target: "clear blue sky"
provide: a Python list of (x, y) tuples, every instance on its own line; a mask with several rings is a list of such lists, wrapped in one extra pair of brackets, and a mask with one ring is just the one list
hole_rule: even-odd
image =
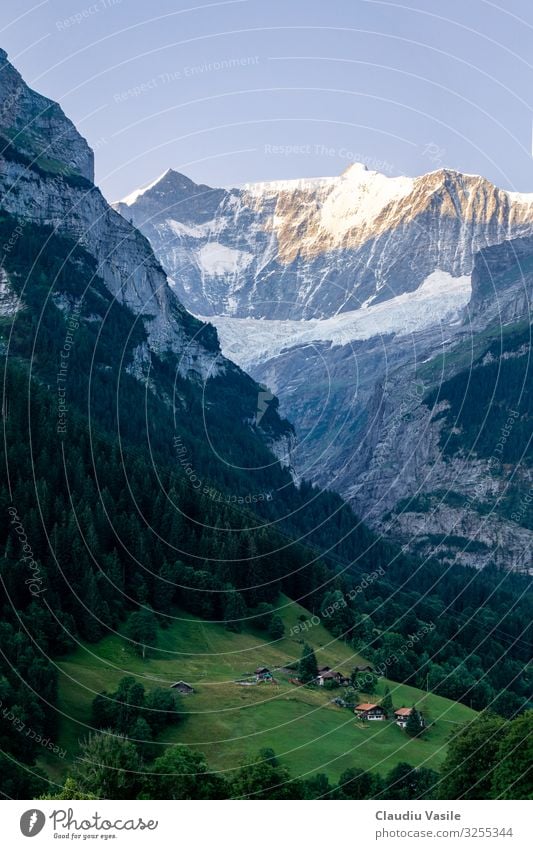
[(418, 174), (443, 166), (485, 175), (502, 187), (532, 192), (533, 4), (528, 0), (411, 0), (405, 4), (380, 0), (251, 0), (212, 3), (189, 0), (2, 0), (0, 7), (0, 42), (30, 85), (59, 102), (96, 150), (97, 180), (110, 200), (117, 199), (171, 167), (210, 185), (232, 185), (255, 180), (338, 174), (355, 158), (389, 174)]

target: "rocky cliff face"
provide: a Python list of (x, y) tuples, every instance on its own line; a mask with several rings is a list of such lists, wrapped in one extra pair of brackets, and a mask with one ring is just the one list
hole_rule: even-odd
[[(481, 177), (440, 170), (418, 178), (388, 178), (355, 165), (338, 178), (251, 185), (229, 191), (196, 185), (172, 170), (115, 206), (146, 233), (185, 304), (197, 314), (208, 316), (218, 329), (224, 351), (280, 397), (282, 412), (296, 424), (298, 439), (290, 455), (296, 472), (346, 496), (365, 520), (420, 552), (479, 566), (491, 560), (510, 568), (527, 569), (532, 540), (525, 517), (515, 522), (504, 508), (513, 494), (519, 499), (529, 484), (528, 469), (502, 465), (496, 473), (474, 450), (461, 456), (444, 452), (442, 435), (447, 399), (429, 403), (427, 399), (446, 377), (473, 367), (472, 352), (499, 334), (500, 325), (529, 319), (532, 271), (533, 196), (502, 191)], [(478, 494), (471, 504), (472, 487)]]
[[(40, 256), (46, 248), (33, 234), (37, 232), (67, 237), (74, 253), (80, 245), (95, 263), (93, 278), (101, 280), (114, 298), (138, 317), (143, 341), (126, 351), (117, 350), (117, 358), (124, 357), (121, 367), (156, 391), (167, 405), (183, 403), (172, 384), (177, 374), (195, 383), (190, 392), (213, 411), (219, 406), (234, 425), (250, 434), (271, 463), (277, 462), (266, 447), (282, 455), (291, 439), (292, 429), (288, 422), (281, 422), (274, 409), (261, 423), (256, 422), (257, 399), (261, 389), (233, 363), (222, 355), (215, 329), (189, 314), (167, 282), (167, 277), (145, 236), (111, 207), (93, 183), (93, 153), (57, 104), (28, 88), (3, 51), (0, 55), (0, 212), (8, 234), (3, 247), (4, 256), (23, 243)], [(17, 280), (16, 295), (0, 253), (0, 317), (15, 322), (18, 311), (25, 309), (24, 288)], [(67, 293), (55, 290), (55, 280), (49, 280), (50, 294), (55, 305), (68, 312), (73, 306)], [(157, 356), (163, 386), (155, 386), (151, 366), (153, 354)], [(98, 315), (85, 316), (87, 321), (106, 321), (106, 301)], [(228, 413), (225, 393), (239, 396)], [(63, 265), (73, 264), (69, 255)]]
[(478, 322), (485, 323), (492, 318), (505, 322), (531, 316), (531, 298), (533, 275), (533, 239), (531, 235), (521, 238), (504, 241), (500, 244), (484, 249), (476, 256), (472, 277), (472, 297), (469, 306), (469, 314)]
[(6, 52), (0, 48), (0, 128), (5, 137), (12, 142), (20, 152), (28, 156), (32, 161), (52, 171), (77, 174), (92, 182), (94, 178), (94, 160), (92, 150), (63, 112), (59, 105), (29, 88), (16, 70), (9, 62)]
[(416, 178), (390, 178), (355, 164), (338, 178), (264, 183), (226, 191), (193, 184), (182, 175), (169, 170), (151, 186), (134, 193), (114, 206), (146, 233), (173, 282), (181, 299), (195, 314), (276, 319), (321, 319), (373, 305), (415, 290), (437, 269), (458, 278), (471, 273), (473, 253), (485, 247), (530, 232), (533, 219), (533, 197), (504, 192), (481, 177), (441, 170)]
[(56, 232), (72, 237), (98, 261), (98, 272), (113, 295), (142, 318), (153, 350), (157, 352), (172, 351), (180, 357), (180, 369), (184, 374), (195, 373), (199, 376), (215, 373), (223, 365), (218, 350), (208, 350), (197, 337), (203, 326), (188, 315), (167, 282), (166, 276), (145, 237), (111, 208), (93, 183), (93, 155), (87, 144), (57, 105), (28, 88), (18, 73), (7, 61), (4, 52), (0, 72), (0, 134), (3, 139), (0, 149), (0, 204), (5, 211), (24, 220), (53, 227)]
[[(503, 456), (503, 450), (514, 427), (521, 423), (525, 431), (531, 432), (531, 400), (523, 390), (531, 378), (528, 349), (522, 337), (501, 342), (501, 325), (494, 324), (485, 340), (465, 334), (447, 348), (447, 355), (435, 354), (417, 367), (407, 359), (390, 371), (385, 385), (378, 384), (368, 402), (368, 418), (359, 431), (360, 445), (343, 477), (345, 495), (375, 527), (401, 541), (408, 547), (426, 556), (438, 556), (447, 562), (457, 561), (480, 567), (489, 562), (519, 570), (530, 570), (533, 547), (532, 514), (527, 498), (533, 482), (526, 438), (511, 461)], [(465, 385), (474, 384), (478, 376), (485, 382), (486, 392), (484, 399), (467, 390), (461, 392), (460, 403), (464, 405), (463, 414), (475, 403), (488, 402), (498, 412), (502, 403), (498, 395), (506, 397), (501, 416), (493, 416), (488, 413), (479, 430), (479, 444), (464, 439), (462, 416), (451, 410), (448, 382), (464, 378)], [(520, 376), (516, 386), (504, 385), (509, 376), (499, 369), (512, 361)], [(497, 356), (487, 352), (492, 344)], [(517, 512), (517, 504), (526, 508)]]

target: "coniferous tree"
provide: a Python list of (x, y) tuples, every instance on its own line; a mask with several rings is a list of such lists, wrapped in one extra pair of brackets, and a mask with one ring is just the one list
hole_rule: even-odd
[(150, 647), (154, 647), (157, 637), (157, 623), (153, 611), (146, 609), (140, 609), (131, 615), (126, 628), (126, 636), (131, 640), (134, 650), (144, 659), (148, 656)]
[(309, 683), (316, 680), (318, 673), (318, 667), (316, 657), (314, 651), (310, 645), (304, 643), (304, 646), (301, 659), (298, 666), (298, 678), (303, 683)]
[(406, 732), (410, 737), (414, 737), (419, 736), (422, 732), (424, 728), (423, 722), (421, 716), (417, 710), (415, 706), (413, 706), (407, 720), (405, 727)]
[(393, 714), (394, 708), (392, 698), (389, 687), (386, 685), (383, 698), (381, 702), (381, 705), (386, 712), (389, 717)]
[(273, 640), (277, 640), (282, 638), (285, 631), (285, 627), (283, 622), (280, 616), (275, 613), (271, 618), (268, 628), (268, 633), (269, 637)]
[(238, 633), (242, 630), (243, 620), (248, 612), (242, 595), (236, 591), (231, 591), (228, 595), (224, 607), (224, 617), (226, 624), (226, 628), (231, 631)]

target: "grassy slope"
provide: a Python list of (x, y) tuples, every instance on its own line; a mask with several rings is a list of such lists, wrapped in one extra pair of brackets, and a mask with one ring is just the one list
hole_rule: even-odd
[[(412, 740), (392, 723), (359, 723), (349, 710), (336, 707), (329, 700), (342, 692), (290, 685), (287, 674), (277, 674), (277, 683), (242, 688), (233, 682), (262, 664), (274, 668), (301, 657), (303, 634), (289, 636), (290, 628), (298, 623), (298, 615), (308, 613), (298, 605), (283, 599), (287, 637), (267, 644), (259, 632), (230, 633), (219, 623), (203, 623), (187, 614), (160, 633), (157, 652), (146, 662), (136, 656), (122, 637), (108, 637), (96, 645), (82, 645), (60, 664), (59, 710), (64, 712), (58, 744), (69, 752), (58, 768), (49, 757), (47, 767), (56, 780), (77, 752), (78, 742), (89, 731), (91, 701), (100, 690), (112, 690), (125, 674), (137, 675), (147, 689), (183, 679), (194, 685), (196, 694), (180, 699), (185, 719), (178, 725), (167, 729), (159, 741), (163, 752), (165, 743), (187, 743), (204, 752), (211, 767), (230, 771), (263, 747), (272, 747), (295, 776), (324, 771), (335, 781), (343, 770), (353, 765), (385, 772), (400, 761), (439, 768), (448, 736), (456, 724), (468, 720), (475, 713), (465, 706), (394, 682), (380, 681), (378, 694), (368, 697), (375, 701), (388, 683), (396, 706), (417, 704), (423, 707), (427, 717), (435, 724), (420, 740)], [(305, 638), (315, 648), (319, 665), (331, 665), (348, 674), (354, 665), (363, 661), (347, 645), (336, 640), (319, 624), (306, 631)]]

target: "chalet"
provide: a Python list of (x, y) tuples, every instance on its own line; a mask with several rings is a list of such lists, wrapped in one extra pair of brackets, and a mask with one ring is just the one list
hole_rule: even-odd
[(264, 667), (258, 667), (255, 672), (256, 681), (272, 681), (272, 674), (268, 668)]
[(319, 684), (319, 685), (323, 685), (326, 681), (330, 680), (334, 680), (334, 674), (329, 666), (318, 667), (318, 673), (315, 682)]
[(316, 679), (316, 683), (321, 686), (330, 681), (338, 683), (340, 685), (345, 685), (350, 681), (341, 672), (332, 670), (328, 667), (319, 668), (318, 674)]
[(356, 665), (354, 669), (355, 673), (361, 673), (366, 672), (373, 673), (374, 671), (373, 667), (370, 665)]
[[(408, 719), (412, 712), (412, 708), (403, 707), (394, 711), (394, 718), (397, 725), (402, 728), (406, 727)], [(418, 711), (420, 718), (421, 723), (423, 727), (425, 724), (422, 714)]]
[(315, 682), (321, 686), (328, 682), (338, 681), (339, 673), (333, 671), (327, 667), (319, 671)]
[(355, 707), (354, 712), (358, 718), (373, 721), (381, 721), (387, 719), (387, 713), (381, 705), (370, 703), (361, 703)]
[(179, 681), (171, 685), (170, 684), (171, 689), (176, 689), (180, 694), (185, 695), (194, 694), (194, 687), (183, 681)]

